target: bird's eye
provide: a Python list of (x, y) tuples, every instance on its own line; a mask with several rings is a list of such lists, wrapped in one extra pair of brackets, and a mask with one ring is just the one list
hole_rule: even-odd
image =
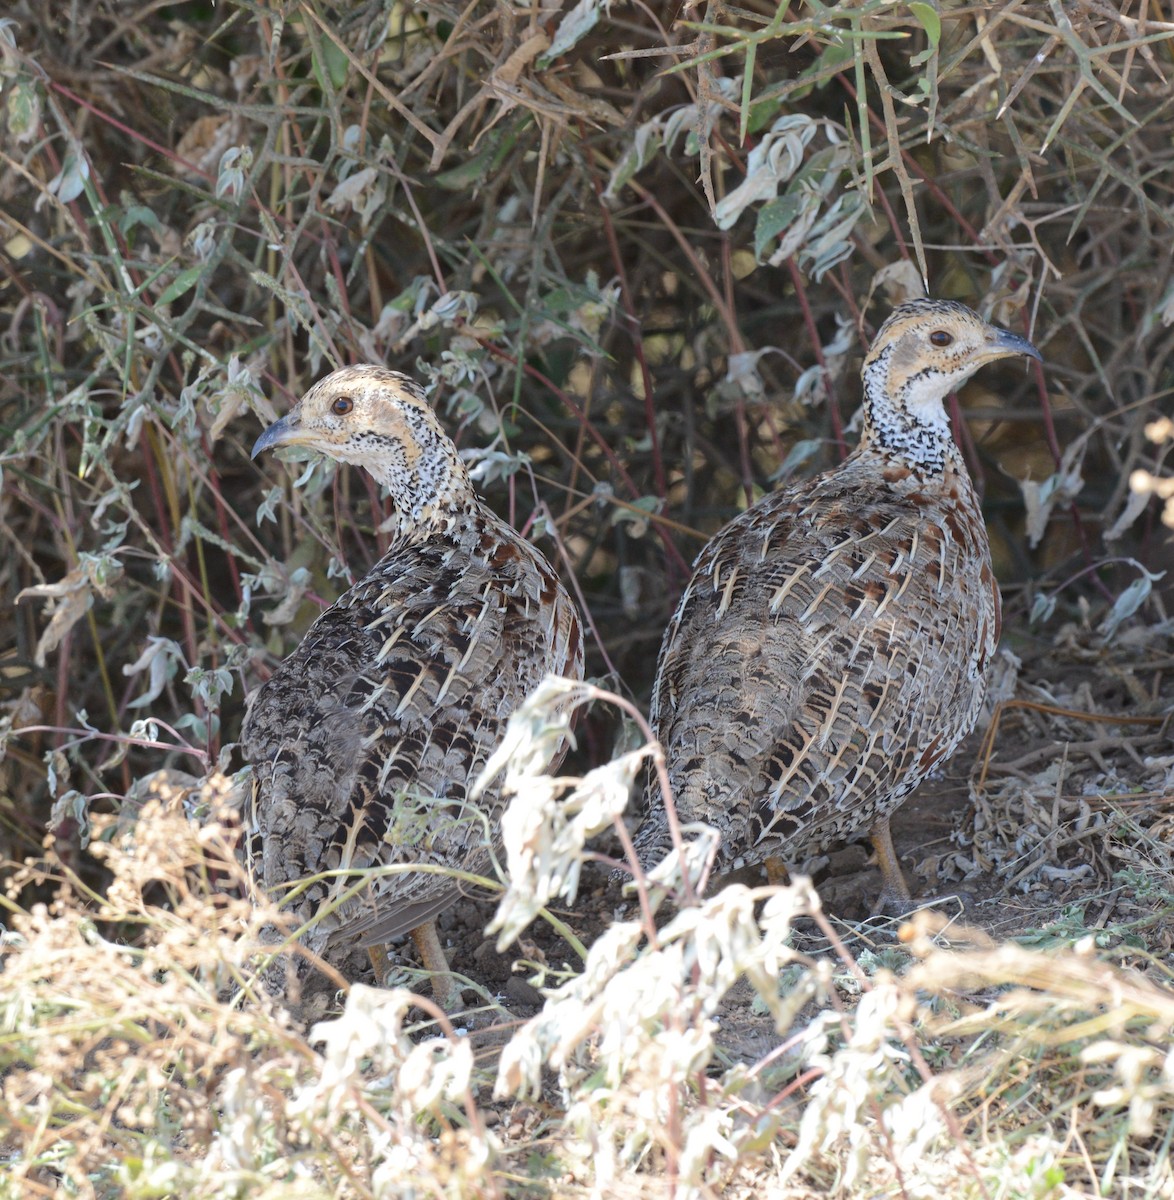
[(935, 330), (929, 335), (929, 339), (932, 344), (937, 347), (944, 347), (948, 346), (953, 342), (954, 338), (952, 334), (945, 330)]
[(339, 396), (332, 402), (331, 409), (333, 413), (339, 416), (344, 416), (350, 413), (353, 408), (353, 401), (350, 397), (344, 396)]

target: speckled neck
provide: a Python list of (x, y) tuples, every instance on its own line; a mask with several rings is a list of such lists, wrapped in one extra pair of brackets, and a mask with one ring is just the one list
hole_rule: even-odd
[(950, 385), (942, 378), (940, 395), (935, 395), (934, 380), (928, 371), (905, 376), (899, 384), (890, 368), (894, 347), (889, 345), (865, 362), (862, 373), (863, 385), (864, 425), (860, 447), (871, 447), (923, 474), (942, 475), (948, 464), (957, 466), (960, 455), (951, 433), (950, 424), (943, 402)]
[(368, 445), (360, 461), (377, 481), (388, 489), (393, 507), (390, 526), (402, 536), (426, 537), (453, 526), (457, 519), (475, 509), (477, 501), (467, 470), (447, 436), (422, 419), (413, 430), (414, 445), (407, 445), (395, 438), (381, 438), (378, 456), (370, 455)]

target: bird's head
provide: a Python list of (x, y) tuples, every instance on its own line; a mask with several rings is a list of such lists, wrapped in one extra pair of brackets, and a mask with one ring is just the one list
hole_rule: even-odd
[(947, 448), (939, 444), (943, 438), (949, 441), (949, 423), (942, 401), (984, 364), (1012, 356), (1027, 356), (1043, 361), (1039, 351), (1025, 338), (988, 323), (960, 302), (920, 299), (897, 306), (880, 328), (864, 361), (866, 433), (886, 447), (906, 454), (920, 465), (934, 466)]
[(340, 368), (311, 387), (289, 413), (269, 426), (254, 443), (252, 457), (277, 447), (302, 447), (362, 467), (388, 488), (397, 511), (406, 524), (417, 523), (433, 514), (467, 502), (472, 489), (455, 447), (437, 419), (421, 388), (409, 377), (375, 364)]

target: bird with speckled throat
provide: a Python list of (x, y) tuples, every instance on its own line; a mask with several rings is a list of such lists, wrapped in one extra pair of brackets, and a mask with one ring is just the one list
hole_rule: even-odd
[[(661, 644), (650, 715), (652, 729), (664, 748), (672, 794), (681, 822), (704, 821), (719, 830), (718, 874), (758, 863), (795, 864), (866, 832), (870, 835), (883, 878), (879, 911), (907, 911), (911, 901), (888, 827), (892, 814), (937, 765), (947, 760), (978, 721), (990, 662), (1000, 635), (1000, 597), (978, 498), (951, 430), (943, 400), (984, 364), (1012, 356), (1041, 357), (1025, 338), (990, 324), (959, 302), (922, 299), (898, 305), (880, 328), (863, 363), (862, 433), (857, 448), (837, 467), (769, 494), (717, 533), (701, 552)], [(644, 864), (656, 862), (671, 846), (666, 810), (653, 778), (649, 786), (649, 815), (634, 839)]]
[(302, 943), (329, 961), (356, 944), (367, 947), (382, 983), (387, 940), (410, 931), (442, 1008), (453, 1009), (463, 1000), (436, 932), (435, 918), (462, 893), (454, 872), (485, 874), (500, 840), (501, 795), (493, 786), (473, 804), (471, 787), (501, 738), (511, 713), (548, 673), (581, 679), (584, 648), (577, 609), (545, 556), (479, 500), (457, 450), (414, 380), (378, 365), (339, 369), (313, 386), (288, 415), (266, 428), (252, 450), (297, 446), (364, 469), (388, 491), (391, 541), (383, 557), (316, 619), (300, 643), (253, 695), (243, 724), (240, 745), (253, 773), (252, 801), (247, 805), (245, 853), (257, 886), (278, 900), (301, 881), (313, 879), (289, 905), (295, 918), (307, 924)]

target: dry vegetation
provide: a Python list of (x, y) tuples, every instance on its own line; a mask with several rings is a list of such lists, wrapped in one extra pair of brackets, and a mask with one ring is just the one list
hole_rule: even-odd
[[(8, 927), (0, 947), (0, 1197), (750, 1195), (1174, 1197), (1174, 755), (1169, 734), (1174, 405), (1174, 10), (1138, 0), (977, 4), (578, 3), (136, 4), (10, 0), (0, 20), (0, 432), (0, 843)], [(357, 987), (307, 1035), (254, 982), (259, 914), (241, 898), (226, 802), (244, 696), (383, 544), (383, 499), (357, 474), (247, 460), (261, 424), (334, 364), (374, 359), (421, 376), (491, 499), (573, 579), (593, 633), (589, 671), (629, 699), (598, 702), (578, 727), (583, 784), (561, 801), (525, 773), (525, 748), (553, 711), (539, 701), (517, 723), (516, 800), (504, 937), (549, 902), (572, 949), (585, 908), (569, 901), (590, 832), (610, 827), (644, 756), (611, 757), (621, 708), (645, 700), (660, 634), (700, 541), (773, 482), (833, 461), (851, 441), (862, 345), (891, 305), (926, 278), (1037, 341), (1046, 372), (992, 371), (964, 394), (956, 423), (984, 495), (1009, 626), (987, 736), (944, 838), (915, 857), (925, 891), (959, 891), (970, 929), (924, 913), (893, 938), (830, 920), (809, 888), (732, 888), (694, 906), (675, 861), (652, 886), (682, 901), (657, 933), (633, 904), (568, 968), (551, 954), (546, 1006), (506, 1036), (411, 1028), (408, 992)]]

